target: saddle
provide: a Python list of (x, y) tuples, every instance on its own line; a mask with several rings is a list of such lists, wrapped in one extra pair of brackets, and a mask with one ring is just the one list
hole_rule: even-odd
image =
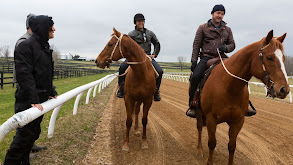
[[(197, 107), (200, 102), (200, 96), (202, 89), (203, 88), (205, 83), (209, 77), (211, 73), (215, 66), (219, 64), (221, 60), (220, 59), (218, 56), (217, 58), (215, 58), (208, 60), (207, 64), (207, 68), (208, 67), (210, 68), (206, 70), (204, 74), (204, 76), (201, 80), (200, 83), (197, 88), (194, 98), (195, 99), (191, 102), (192, 106)], [(225, 60), (228, 58), (223, 58), (221, 59)]]

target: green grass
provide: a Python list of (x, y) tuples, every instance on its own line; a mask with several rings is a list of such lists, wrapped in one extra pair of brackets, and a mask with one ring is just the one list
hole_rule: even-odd
[[(5, 86), (5, 87), (2, 91), (0, 88), (0, 114), (1, 112), (0, 120), (0, 124), (2, 124), (9, 118), (14, 115), (14, 101), (15, 101), (14, 97), (15, 89), (10, 86)], [(54, 84), (59, 95), (75, 88), (79, 86), (84, 85), (91, 82), (99, 79), (107, 75), (107, 73), (97, 75), (80, 77), (76, 78), (72, 78), (56, 80), (55, 79)], [(3, 161), (6, 154), (7, 149), (8, 149), (14, 135), (15, 135), (15, 131), (11, 131), (0, 143), (0, 162)], [(57, 119), (64, 117), (64, 115), (70, 113), (72, 114), (73, 104), (74, 106), (75, 97), (67, 102), (63, 105)], [(48, 129), (49, 122), (52, 111), (45, 115), (42, 124), (42, 134), (46, 134), (46, 133)], [(81, 101), (80, 102), (79, 106), (82, 106), (84, 104), (84, 100), (86, 96), (86, 94), (84, 94)], [(38, 140), (39, 142), (43, 142), (47, 140), (44, 136), (41, 137), (44, 137)]]

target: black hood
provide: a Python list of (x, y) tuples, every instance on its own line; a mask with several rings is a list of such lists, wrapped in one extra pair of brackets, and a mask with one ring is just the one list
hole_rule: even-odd
[(41, 45), (45, 47), (45, 48), (49, 48), (48, 39), (49, 41), (49, 29), (53, 24), (52, 17), (50, 17), (43, 15), (38, 15), (40, 16), (36, 16), (30, 19), (30, 25), (31, 29), (35, 36), (36, 34), (38, 39), (41, 43)]

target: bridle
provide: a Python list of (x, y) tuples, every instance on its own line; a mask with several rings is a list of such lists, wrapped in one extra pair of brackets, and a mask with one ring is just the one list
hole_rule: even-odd
[[(118, 40), (117, 41), (112, 52), (110, 57), (109, 58), (106, 62), (111, 63), (113, 60), (112, 59), (115, 51), (118, 45), (119, 45), (119, 50), (122, 57), (123, 58), (125, 58), (122, 52), (121, 46), (122, 44), (122, 39), (124, 35), (125, 34), (121, 34), (119, 38), (115, 35), (112, 36), (114, 37)], [(124, 62), (114, 61), (118, 63), (134, 64), (141, 64), (145, 62), (147, 58), (147, 56), (144, 61), (140, 62)]]
[[(260, 52), (259, 56), (261, 61), (262, 66), (265, 76), (265, 78), (267, 82), (267, 84), (265, 84), (265, 86), (267, 89), (267, 96), (268, 96), (272, 95), (268, 92), (270, 91), (274, 91), (273, 84), (274, 86), (274, 81), (273, 81), (270, 79), (265, 67), (263, 59), (262, 49), (263, 50), (269, 46), (271, 44), (265, 45), (267, 46), (262, 47), (262, 43), (260, 47)], [(267, 85), (270, 83), (270, 86)]]
[[(259, 55), (262, 66), (265, 76), (267, 83), (268, 84), (264, 84), (267, 90), (267, 96), (271, 96), (270, 92), (273, 92), (274, 90), (273, 86), (275, 82), (270, 79), (265, 67), (263, 59), (263, 55), (262, 51), (267, 48), (270, 44), (266, 45), (263, 48), (261, 43), (260, 47), (260, 51)], [(226, 72), (231, 76), (238, 79), (243, 81), (247, 83), (251, 83), (243, 78), (237, 76), (229, 72), (224, 63), (222, 59), (221, 55), (219, 51), (219, 49), (217, 49), (218, 54), (220, 58), (222, 64)], [(225, 52), (224, 54), (228, 57), (229, 57)], [(270, 84), (268, 87), (269, 82)]]

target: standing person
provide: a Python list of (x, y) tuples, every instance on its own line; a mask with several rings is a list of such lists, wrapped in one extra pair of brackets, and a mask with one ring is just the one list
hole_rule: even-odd
[[(160, 45), (159, 41), (154, 33), (144, 27), (145, 21), (144, 15), (139, 13), (134, 16), (134, 19), (135, 29), (128, 34), (134, 41), (138, 43), (145, 52), (152, 60), (152, 64), (156, 70), (158, 72), (159, 76), (156, 80), (156, 90), (154, 96), (154, 101), (160, 101), (161, 99), (159, 92), (161, 82), (163, 73), (162, 69), (155, 60), (155, 59), (158, 55), (160, 51)], [(118, 81), (119, 89), (117, 93), (117, 97), (122, 98), (124, 94), (124, 86), (125, 76), (118, 76)], [(119, 75), (122, 75), (126, 70), (128, 68), (128, 64), (124, 63), (120, 65), (119, 71)], [(152, 54), (151, 52), (151, 44), (153, 44), (154, 48), (154, 50)]]
[[(41, 104), (51, 98), (57, 98), (57, 93), (53, 84), (53, 68), (52, 51), (48, 42), (48, 40), (54, 38), (54, 23), (51, 17), (41, 15), (39, 16), (32, 17), (29, 22), (33, 33), (32, 37), (21, 42), (16, 48), (14, 52), (15, 69), (16, 73), (16, 79), (19, 85), (15, 94), (16, 101), (15, 102), (15, 113), (23, 111), (32, 107), (35, 107), (42, 111), (43, 109)], [(22, 128), (18, 128), (5, 158), (4, 165), (29, 165), (29, 154), (36, 139), (38, 139), (41, 131), (40, 125), (42, 121), (43, 116), (40, 117), (29, 123)]]
[[(204, 75), (204, 73), (208, 68), (206, 64), (208, 60), (218, 57), (217, 49), (219, 49), (220, 53), (222, 57), (227, 57), (223, 54), (232, 52), (235, 48), (235, 44), (232, 33), (231, 28), (226, 25), (227, 23), (222, 20), (225, 14), (225, 7), (222, 4), (214, 6), (211, 12), (212, 19), (208, 20), (208, 22), (199, 26), (196, 33), (193, 45), (193, 49), (191, 61), (192, 65), (191, 66), (191, 70), (193, 73), (190, 79), (189, 104), (190, 107), (187, 112), (187, 116), (191, 117), (196, 118), (197, 114), (197, 107), (192, 106), (191, 102), (193, 101), (197, 87)], [(247, 115), (251, 116), (255, 114), (255, 111), (249, 110)], [(198, 57), (200, 57), (200, 61), (201, 62), (197, 63)], [(199, 103), (195, 102), (194, 104), (196, 105)]]
[[(27, 14), (26, 25), (27, 32), (20, 37), (17, 41), (15, 47), (16, 48), (19, 44), (27, 39), (29, 39), (32, 35), (33, 33), (31, 29), (29, 24), (29, 20), (33, 17), (37, 15), (33, 14), (30, 13), (28, 16)], [(46, 150), (48, 148), (45, 146), (39, 146), (34, 144), (32, 148), (32, 152), (38, 152), (42, 150)], [(16, 80), (16, 74), (15, 69), (14, 67), (13, 74), (13, 81), (16, 85), (16, 88), (19, 88), (19, 86)]]

